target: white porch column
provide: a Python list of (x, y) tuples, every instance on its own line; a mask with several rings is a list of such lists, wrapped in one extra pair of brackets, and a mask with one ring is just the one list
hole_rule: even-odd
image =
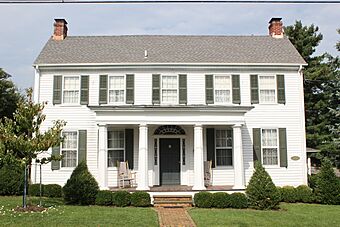
[(98, 126), (99, 128), (99, 132), (98, 141), (99, 145), (98, 160), (98, 174), (99, 186), (101, 190), (108, 189), (108, 185), (107, 180), (108, 179), (107, 174), (107, 164), (108, 166), (107, 157), (107, 125), (103, 124), (99, 124)]
[(143, 124), (142, 124), (140, 125), (139, 126), (139, 145), (138, 166), (138, 181), (137, 190), (149, 190), (148, 181), (148, 129), (147, 125)]
[(234, 175), (234, 184), (233, 189), (243, 189), (245, 188), (244, 175), (243, 159), (242, 138), (242, 126), (241, 124), (237, 124), (233, 126), (233, 153), (234, 159), (233, 157)]
[(202, 125), (195, 125), (194, 128), (194, 184), (192, 189), (195, 190), (204, 190), (206, 189), (204, 183), (204, 168), (203, 147), (203, 129)]

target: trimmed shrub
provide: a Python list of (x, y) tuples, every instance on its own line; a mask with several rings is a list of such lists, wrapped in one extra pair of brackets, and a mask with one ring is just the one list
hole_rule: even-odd
[[(32, 184), (28, 186), (28, 194), (31, 196), (38, 196), (36, 197), (40, 196), (40, 184)], [(44, 196), (44, 186), (42, 183), (41, 187), (42, 185), (42, 196)]]
[(151, 205), (151, 200), (150, 195), (146, 192), (145, 192), (139, 191), (141, 192), (136, 192), (132, 193), (131, 198), (131, 205), (137, 207), (147, 207)]
[(21, 165), (16, 163), (13, 163), (9, 164), (3, 164), (0, 168), (0, 195), (20, 195), (23, 193), (24, 183), (24, 167)]
[(298, 201), (297, 192), (296, 194), (296, 189), (292, 186), (285, 186), (279, 189), (281, 193), (281, 201), (289, 203), (294, 203)]
[(331, 161), (327, 159), (324, 159), (322, 163), (320, 172), (317, 175), (316, 183), (315, 187), (315, 191), (317, 201), (323, 204), (340, 204), (340, 181), (336, 176), (332, 167)]
[(125, 191), (118, 191), (114, 193), (113, 192), (112, 202), (113, 200), (113, 205), (120, 207), (122, 207), (129, 206), (131, 203), (131, 194), (129, 192)]
[(316, 186), (316, 183), (317, 175), (313, 174), (315, 175), (308, 175), (308, 184), (311, 189), (314, 190)]
[(72, 204), (87, 205), (94, 204), (99, 189), (98, 184), (95, 179), (88, 170), (87, 166), (85, 162), (81, 162), (77, 166), (72, 173), (70, 178), (67, 182), (63, 188), (63, 192), (64, 198), (66, 204)]
[(232, 193), (229, 198), (230, 200), (230, 207), (233, 208), (240, 209), (247, 208), (248, 206), (248, 200), (245, 194), (243, 193)]
[(312, 189), (310, 188), (306, 185), (299, 185), (295, 190), (298, 203), (299, 202), (308, 203), (312, 203), (314, 200), (314, 195)]
[(103, 191), (99, 191), (96, 196), (95, 204), (98, 205), (105, 206), (109, 206), (113, 204), (112, 200), (113, 194), (111, 191), (107, 190), (101, 190)]
[(200, 208), (208, 208), (212, 207), (213, 203), (213, 197), (211, 193), (207, 192), (199, 192), (194, 195), (194, 202), (195, 206), (199, 207)]
[(246, 189), (246, 194), (248, 198), (249, 204), (252, 208), (264, 210), (274, 209), (278, 209), (280, 200), (280, 194), (278, 190), (272, 180), (270, 176), (263, 167), (260, 162), (256, 161), (255, 164), (255, 169), (253, 174)]
[(230, 195), (226, 193), (222, 192), (215, 192), (217, 193), (212, 193), (212, 207), (219, 208), (225, 208), (230, 207)]
[(62, 197), (62, 187), (60, 185), (56, 184), (46, 184), (48, 185), (44, 185), (43, 190), (43, 194), (45, 197), (49, 197), (56, 198)]

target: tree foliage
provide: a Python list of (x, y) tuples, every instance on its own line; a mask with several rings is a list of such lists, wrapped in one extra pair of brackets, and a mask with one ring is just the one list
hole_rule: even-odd
[[(307, 146), (314, 148), (321, 149), (323, 156), (327, 156), (331, 158), (335, 161), (339, 158), (340, 151), (339, 146), (339, 131), (340, 119), (339, 114), (340, 86), (339, 63), (340, 65), (339, 57), (334, 57), (326, 53), (319, 56), (312, 56), (322, 39), (322, 35), (318, 33), (319, 28), (313, 25), (307, 26), (303, 26), (301, 21), (296, 21), (294, 25), (286, 27), (285, 31), (287, 36), (308, 64), (305, 68), (304, 75), (305, 112), (306, 120), (306, 132)], [(340, 44), (338, 43), (338, 49)]]
[(281, 199), (280, 197), (280, 193), (269, 175), (259, 161), (255, 161), (255, 169), (253, 174), (246, 189), (246, 194), (248, 198), (249, 204), (252, 208), (263, 210), (275, 209), (279, 209), (279, 203)]
[[(9, 161), (22, 161), (29, 165), (33, 159), (37, 158), (37, 155), (47, 150), (51, 147), (61, 142), (60, 132), (65, 124), (65, 122), (59, 120), (54, 122), (51, 127), (44, 131), (41, 130), (41, 126), (46, 117), (43, 113), (43, 109), (47, 103), (34, 103), (32, 99), (32, 89), (28, 89), (26, 99), (20, 99), (17, 105), (18, 107), (13, 115), (13, 119), (5, 118), (0, 124), (0, 162)], [(48, 159), (57, 159), (61, 157), (50, 157)]]
[(17, 90), (16, 86), (14, 84), (10, 79), (11, 76), (0, 68), (0, 120), (4, 118), (4, 117), (11, 118), (13, 117), (13, 113), (14, 113), (17, 107), (17, 104), (21, 96)]

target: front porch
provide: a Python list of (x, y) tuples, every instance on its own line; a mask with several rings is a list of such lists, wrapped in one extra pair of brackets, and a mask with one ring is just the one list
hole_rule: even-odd
[[(147, 191), (151, 193), (170, 192), (194, 192), (203, 190), (214, 191), (243, 190), (245, 186), (245, 172), (243, 156), (253, 151), (244, 150), (242, 134), (245, 125), (244, 114), (252, 108), (246, 107), (230, 107), (192, 108), (178, 107), (163, 109), (159, 107), (152, 109), (138, 108), (132, 113), (123, 109), (105, 109), (101, 108), (95, 109), (98, 126), (98, 169), (97, 178), (101, 189), (108, 189), (117, 190), (119, 177), (118, 168), (113, 164), (123, 161), (128, 161), (130, 169), (136, 174), (135, 188), (125, 189), (132, 191), (136, 190)], [(210, 182), (206, 185), (204, 161), (209, 161), (213, 163)], [(143, 117), (143, 121), (138, 119)]]

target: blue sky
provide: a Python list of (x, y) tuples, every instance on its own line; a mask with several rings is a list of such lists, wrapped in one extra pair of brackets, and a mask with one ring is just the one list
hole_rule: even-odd
[(285, 25), (291, 25), (297, 20), (301, 20), (306, 25), (314, 24), (318, 26), (324, 38), (318, 49), (318, 53), (328, 52), (334, 55), (339, 54), (335, 49), (335, 44), (340, 38), (336, 31), (340, 26), (340, 4), (329, 5), (325, 4), (308, 5), (268, 4), (257, 5), (241, 4), (201, 4), (123, 5), (112, 5), (108, 4), (102, 5), (83, 4), (73, 5), (69, 4), (65, 5), (0, 5), (0, 20), (2, 24), (0, 32), (0, 67), (12, 75), (15, 83), (22, 89), (33, 86), (34, 71), (32, 65), (34, 61), (50, 36), (52, 35), (54, 18), (64, 18), (68, 21), (69, 35), (112, 35), (139, 34), (214, 35), (268, 35), (268, 22), (271, 17), (282, 17)]

